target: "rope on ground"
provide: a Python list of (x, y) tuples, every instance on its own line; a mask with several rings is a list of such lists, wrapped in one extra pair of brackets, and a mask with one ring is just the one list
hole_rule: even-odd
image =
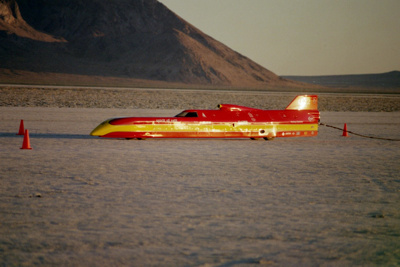
[[(383, 138), (381, 137), (369, 136), (360, 134), (350, 131), (346, 130), (347, 133), (362, 137), (366, 138), (375, 139), (391, 141), (400, 141), (400, 139)], [(346, 131), (342, 128), (341, 128), (326, 124), (320, 122), (319, 125), (328, 127), (343, 131)]]

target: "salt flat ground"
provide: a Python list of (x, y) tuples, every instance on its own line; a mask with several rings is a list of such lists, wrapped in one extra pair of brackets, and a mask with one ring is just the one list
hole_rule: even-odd
[[(400, 265), (400, 142), (369, 139), (356, 136), (342, 137), (340, 131), (322, 126), (316, 138), (278, 138), (272, 141), (253, 141), (246, 139), (204, 139), (116, 140), (96, 138), (88, 135), (91, 130), (106, 118), (121, 116), (173, 116), (180, 110), (96, 109), (42, 108), (0, 107), (0, 265), (118, 266), (242, 266), (262, 264), (276, 266)], [(348, 112), (322, 112), (321, 121), (341, 128), (346, 122), (349, 130), (363, 134), (400, 139), (400, 113)], [(32, 150), (20, 150), (23, 137), (15, 135), (18, 130), (20, 119), (24, 119), (25, 128), (29, 129)]]

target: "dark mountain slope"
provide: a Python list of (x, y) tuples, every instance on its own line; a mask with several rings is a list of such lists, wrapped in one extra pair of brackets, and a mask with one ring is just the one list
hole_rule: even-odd
[(169, 10), (162, 4), (155, 0), (0, 0), (0, 68), (36, 72), (45, 72), (120, 77), (199, 84), (257, 87), (303, 87), (301, 83), (289, 81), (282, 78), (203, 33)]

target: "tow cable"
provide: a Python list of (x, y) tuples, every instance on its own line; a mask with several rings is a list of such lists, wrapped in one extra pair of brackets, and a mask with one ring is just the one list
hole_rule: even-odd
[(360, 134), (337, 127), (331, 125), (325, 124), (320, 122), (319, 125), (328, 127), (347, 132), (347, 133), (358, 136), (365, 138), (375, 139), (391, 141), (400, 141), (400, 139), (383, 138), (381, 137), (369, 136)]

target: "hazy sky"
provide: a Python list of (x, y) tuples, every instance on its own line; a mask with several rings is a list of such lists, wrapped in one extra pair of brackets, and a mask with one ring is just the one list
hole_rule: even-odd
[(345, 74), (378, 73), (396, 70), (400, 70), (400, 0), (158, 0), (170, 9), (190, 23), (217, 40), (279, 75), (324, 75)]

